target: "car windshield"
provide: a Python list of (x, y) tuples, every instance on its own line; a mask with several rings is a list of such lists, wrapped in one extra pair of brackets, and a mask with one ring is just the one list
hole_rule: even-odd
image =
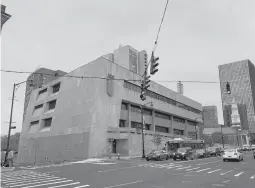
[(179, 152), (183, 153), (186, 152), (187, 149), (185, 148), (180, 148), (176, 151)]
[(205, 151), (201, 150), (197, 150), (198, 153), (203, 153)]
[(215, 151), (217, 149), (215, 148), (211, 147), (207, 149), (210, 151)]
[(228, 149), (226, 150), (224, 151), (226, 152), (236, 152), (236, 149)]

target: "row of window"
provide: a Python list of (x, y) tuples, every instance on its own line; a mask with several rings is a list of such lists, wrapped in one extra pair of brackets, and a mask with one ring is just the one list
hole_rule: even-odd
[[(51, 110), (55, 109), (56, 105), (56, 100), (54, 100), (47, 102), (48, 106), (47, 107), (48, 109), (46, 110)], [(43, 104), (39, 104), (41, 105), (38, 105), (34, 107), (34, 111), (37, 111), (35, 110), (39, 109), (43, 107)]]
[[(59, 92), (60, 88), (60, 83), (58, 83), (52, 86), (52, 94)], [(38, 97), (43, 94), (47, 92), (47, 88), (44, 89), (39, 91), (38, 93)]]
[[(142, 125), (141, 123), (137, 122), (131, 121), (131, 128), (134, 128), (141, 129)], [(145, 130), (151, 130), (151, 124), (145, 124), (145, 128), (144, 126)]]
[[(146, 95), (152, 98), (159, 100), (163, 102), (165, 102), (169, 104), (174, 105), (178, 107), (182, 108), (186, 110), (191, 111), (198, 114), (202, 114), (200, 113), (202, 112), (194, 108), (181, 103), (169, 98), (162, 95), (156, 93), (149, 90), (147, 90), (146, 93)], [(133, 91), (138, 92), (139, 92), (140, 94), (141, 90), (140, 86), (138, 86), (132, 83), (125, 81), (124, 82), (124, 88), (126, 88)]]
[[(52, 118), (45, 118), (47, 119), (43, 119), (43, 128), (51, 127), (52, 122)], [(36, 125), (40, 124), (39, 123), (39, 120), (35, 121), (34, 121), (30, 123), (30, 127)]]

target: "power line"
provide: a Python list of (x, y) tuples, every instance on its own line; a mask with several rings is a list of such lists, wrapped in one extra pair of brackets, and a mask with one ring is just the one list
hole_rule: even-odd
[[(6, 70), (2, 70), (1, 68), (1, 72), (11, 73), (22, 74), (33, 74), (48, 75), (58, 77), (65, 77), (81, 79), (96, 79), (109, 80), (109, 78), (101, 77), (97, 77), (81, 76), (63, 75), (59, 75), (57, 76), (53, 74), (38, 72), (32, 72), (22, 71)], [(215, 81), (208, 81), (190, 80), (155, 80), (153, 81), (158, 82), (179, 83), (177, 82), (186, 83), (202, 83), (213, 84), (222, 83), (226, 83), (227, 81), (221, 81), (223, 82)], [(113, 80), (128, 81), (135, 81), (140, 82), (140, 80), (130, 79), (117, 78), (113, 78)], [(230, 83), (236, 83), (234, 82), (228, 81)]]

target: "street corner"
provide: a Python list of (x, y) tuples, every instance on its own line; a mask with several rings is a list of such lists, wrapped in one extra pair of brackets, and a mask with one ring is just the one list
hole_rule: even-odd
[(15, 170), (15, 167), (1, 167), (1, 173), (8, 172)]

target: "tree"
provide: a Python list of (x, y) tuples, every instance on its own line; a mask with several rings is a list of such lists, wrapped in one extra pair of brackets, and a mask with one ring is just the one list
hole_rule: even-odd
[[(20, 133), (18, 132), (13, 135), (11, 135), (10, 140), (10, 142), (9, 149), (12, 150), (18, 151), (19, 143)], [(1, 139), (1, 150), (3, 150), (1, 151), (6, 150), (7, 146), (8, 138), (5, 134), (5, 136), (2, 136)]]
[(160, 134), (159, 133), (155, 133), (153, 136), (153, 139), (151, 140), (156, 147), (158, 151), (158, 146), (161, 144), (162, 140), (162, 138)]

